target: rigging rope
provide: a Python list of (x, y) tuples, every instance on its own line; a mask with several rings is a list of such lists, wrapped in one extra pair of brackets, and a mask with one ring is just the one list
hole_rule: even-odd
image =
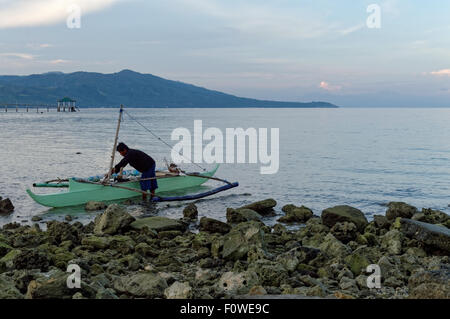
[[(166, 142), (160, 137), (154, 133), (149, 129), (132, 116), (125, 110), (124, 109), (124, 113), (125, 113), (134, 121), (142, 127), (160, 141), (167, 146), (172, 150), (173, 150), (173, 147), (169, 144)], [(195, 163), (189, 158), (188, 158), (181, 154), (181, 151), (178, 152), (179, 155), (204, 171), (206, 171), (206, 169), (196, 163)]]

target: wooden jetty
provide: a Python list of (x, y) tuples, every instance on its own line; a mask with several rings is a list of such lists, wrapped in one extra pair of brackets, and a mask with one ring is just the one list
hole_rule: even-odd
[(19, 109), (28, 111), (36, 109), (36, 113), (42, 112), (46, 110), (46, 112), (50, 112), (50, 110), (55, 110), (58, 112), (76, 112), (81, 110), (76, 106), (76, 101), (68, 97), (64, 97), (63, 99), (57, 101), (57, 104), (25, 103), (12, 103), (0, 102), (0, 107), (3, 107), (5, 112), (11, 111), (19, 112)]

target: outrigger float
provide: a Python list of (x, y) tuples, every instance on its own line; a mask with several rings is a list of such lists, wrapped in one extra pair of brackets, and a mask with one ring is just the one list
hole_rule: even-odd
[[(122, 174), (118, 175), (107, 175), (101, 182), (101, 176), (97, 176), (88, 178), (80, 178), (58, 179), (42, 183), (37, 183), (33, 184), (34, 187), (67, 188), (67, 191), (50, 194), (35, 194), (29, 189), (26, 190), (30, 197), (39, 204), (49, 207), (64, 207), (82, 205), (90, 201), (108, 201), (132, 198), (144, 194), (149, 194), (140, 189), (140, 180), (158, 179), (158, 188), (155, 193), (156, 196), (151, 199), (152, 202), (175, 201), (180, 201), (193, 200), (206, 197), (239, 186), (237, 182), (232, 183), (214, 176), (220, 166), (218, 164), (214, 169), (200, 173), (196, 172), (190, 173), (179, 170), (175, 173), (167, 171), (157, 171), (155, 178), (141, 179), (138, 171), (126, 171)], [(226, 185), (202, 193), (180, 196), (165, 197), (157, 196), (162, 193), (166, 194), (172, 192), (199, 186), (209, 180), (213, 180), (222, 182)], [(118, 135), (123, 112), (123, 106), (121, 106), (119, 118), (109, 172), (113, 166), (115, 150), (117, 145)]]

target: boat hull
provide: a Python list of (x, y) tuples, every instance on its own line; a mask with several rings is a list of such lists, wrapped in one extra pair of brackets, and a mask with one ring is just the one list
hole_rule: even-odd
[[(137, 192), (124, 189), (107, 186), (83, 183), (78, 182), (70, 178), (68, 191), (42, 195), (33, 193), (29, 188), (27, 192), (32, 199), (43, 206), (52, 207), (64, 207), (82, 205), (90, 201), (107, 201), (131, 198), (141, 195)], [(164, 193), (199, 186), (205, 183), (208, 179), (200, 177), (188, 176), (183, 176), (158, 179), (158, 188), (155, 193), (158, 194), (164, 192)], [(140, 190), (140, 185), (138, 181), (129, 181), (131, 182), (121, 183), (120, 186)], [(211, 177), (217, 172), (218, 164), (215, 169), (211, 171), (203, 173), (200, 175)]]

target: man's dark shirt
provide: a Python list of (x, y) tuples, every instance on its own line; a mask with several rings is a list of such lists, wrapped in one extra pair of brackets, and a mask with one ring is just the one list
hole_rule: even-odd
[(146, 172), (152, 167), (155, 163), (154, 159), (142, 151), (133, 149), (129, 149), (124, 157), (115, 167), (115, 173), (118, 173), (122, 167), (124, 167), (129, 164), (141, 173)]

